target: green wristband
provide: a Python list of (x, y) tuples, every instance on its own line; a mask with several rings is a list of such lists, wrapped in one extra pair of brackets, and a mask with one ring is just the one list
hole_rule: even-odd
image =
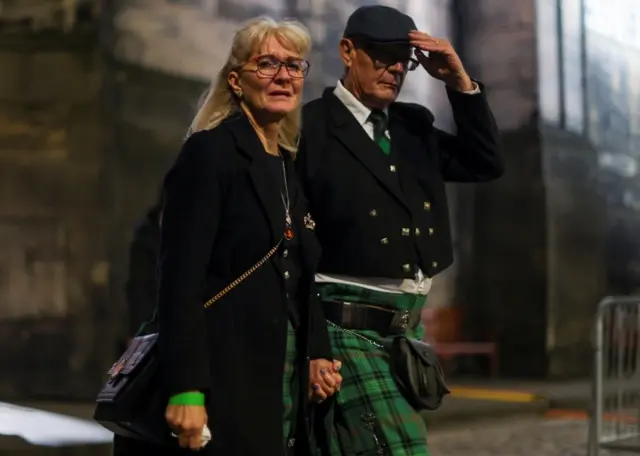
[(200, 392), (187, 392), (185, 393), (181, 393), (170, 397), (169, 401), (169, 405), (199, 406), (205, 406), (205, 395)]

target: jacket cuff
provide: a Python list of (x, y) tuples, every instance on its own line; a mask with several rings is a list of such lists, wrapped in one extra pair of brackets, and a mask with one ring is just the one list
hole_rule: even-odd
[(475, 81), (472, 80), (472, 82), (474, 87), (475, 88), (469, 91), (462, 91), (463, 94), (469, 95), (473, 95), (478, 94), (481, 92), (479, 84)]
[(474, 99), (479, 97), (469, 97), (469, 95), (475, 95), (484, 94), (484, 84), (478, 80), (472, 79), (472, 82), (476, 88), (472, 91), (459, 91), (448, 86), (445, 86), (448, 97), (451, 102), (460, 99)]

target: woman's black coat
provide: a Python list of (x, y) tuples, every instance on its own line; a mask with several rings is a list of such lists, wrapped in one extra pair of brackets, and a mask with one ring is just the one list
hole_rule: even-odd
[[(285, 452), (282, 424), (283, 408), (282, 390), (286, 332), (289, 315), (285, 289), (285, 273), (282, 263), (282, 250), (223, 298), (204, 311), (203, 303), (259, 261), (282, 237), (284, 230), (281, 184), (263, 165), (264, 148), (246, 116), (238, 115), (225, 121), (214, 129), (193, 134), (186, 141), (180, 154), (165, 180), (161, 238), (159, 277), (160, 356), (162, 378), (168, 395), (195, 390), (206, 391), (208, 418), (213, 440), (199, 454), (233, 456), (282, 456)], [(317, 305), (310, 305), (313, 278), (320, 250), (310, 223), (303, 221), (308, 214), (307, 203), (295, 178), (292, 158), (285, 154), (294, 230), (300, 241), (302, 278), (298, 288), (299, 320), (298, 336), (302, 387), (300, 393), (305, 409), (298, 426), (297, 450), (303, 455), (308, 433), (310, 407), (306, 405), (309, 358), (331, 358), (331, 352), (325, 323)]]

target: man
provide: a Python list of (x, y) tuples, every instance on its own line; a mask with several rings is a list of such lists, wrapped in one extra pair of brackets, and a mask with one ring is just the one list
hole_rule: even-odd
[[(337, 402), (333, 454), (428, 455), (424, 422), (396, 388), (383, 347), (399, 332), (421, 339), (420, 316), (433, 276), (451, 265), (453, 257), (444, 182), (481, 182), (496, 179), (504, 172), (498, 133), (482, 84), (470, 78), (449, 41), (417, 31), (413, 19), (395, 9), (383, 6), (365, 6), (355, 11), (349, 19), (338, 49), (345, 68), (342, 80), (303, 108), (303, 131), (296, 165), (309, 201), (323, 253), (316, 280), (326, 317), (329, 321), (334, 357), (343, 361), (343, 383)], [(434, 114), (419, 104), (395, 102), (408, 71), (420, 68), (445, 84), (458, 132), (450, 135), (433, 127)]]

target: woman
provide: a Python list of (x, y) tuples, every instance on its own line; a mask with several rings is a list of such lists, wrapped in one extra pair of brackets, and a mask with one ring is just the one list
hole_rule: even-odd
[[(179, 157), (165, 180), (160, 253), (159, 292), (160, 364), (169, 399), (165, 416), (181, 447), (216, 456), (311, 454), (310, 423), (322, 421), (310, 414), (320, 409), (306, 406), (310, 395), (319, 399), (335, 393), (341, 379), (333, 364), (325, 321), (309, 303), (315, 267), (320, 252), (313, 231), (315, 225), (307, 211), (307, 204), (294, 175), (292, 160), (296, 151), (299, 128), (299, 107), (304, 80), (310, 65), (304, 58), (310, 50), (310, 38), (304, 26), (294, 21), (276, 22), (265, 17), (248, 22), (234, 37), (228, 61), (220, 71), (193, 122)], [(205, 423), (211, 432), (211, 441), (201, 449), (201, 436)], [(225, 295), (203, 310), (203, 303), (222, 291)], [(309, 387), (309, 359), (315, 359), (311, 368), (313, 388)]]

